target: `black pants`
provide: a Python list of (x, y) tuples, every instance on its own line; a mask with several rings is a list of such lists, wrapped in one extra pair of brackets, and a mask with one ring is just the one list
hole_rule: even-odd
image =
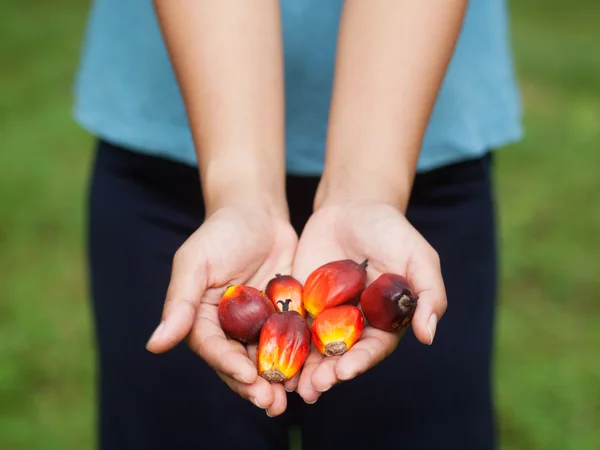
[[(407, 216), (439, 253), (450, 305), (439, 325), (433, 346), (420, 345), (409, 330), (392, 356), (364, 375), (334, 387), (312, 405), (305, 405), (296, 393), (288, 394), (289, 408), (281, 417), (270, 418), (261, 410), (234, 394), (199, 357), (192, 353), (183, 343), (164, 355), (152, 355), (144, 347), (160, 317), (174, 252), (203, 221), (204, 212), (197, 170), (176, 163), (123, 150), (100, 142), (93, 172), (90, 203), (89, 248), (94, 317), (97, 334), (99, 365), (99, 434), (102, 450), (287, 449), (289, 424), (299, 424), (305, 449), (317, 450), (401, 448), (405, 450), (428, 449), (485, 450), (494, 448), (494, 426), (490, 374), (496, 282), (496, 254), (490, 156), (454, 165), (417, 176)], [(293, 224), (299, 232), (309, 216), (318, 179), (288, 177), (288, 196)]]

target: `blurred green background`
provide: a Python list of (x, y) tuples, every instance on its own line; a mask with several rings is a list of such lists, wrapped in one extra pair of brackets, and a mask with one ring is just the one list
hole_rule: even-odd
[[(596, 0), (559, 1), (523, 0), (511, 2), (513, 41), (525, 109), (526, 138), (522, 142), (498, 152), (497, 181), (500, 209), (502, 277), (494, 374), (502, 450), (583, 450), (600, 448), (600, 241), (600, 51), (600, 3)], [(84, 259), (85, 191), (91, 156), (91, 138), (70, 119), (71, 91), (88, 4), (73, 0), (5, 2), (0, 15), (0, 40), (4, 44), (0, 81), (0, 450), (93, 448), (94, 435), (93, 344), (87, 299)]]

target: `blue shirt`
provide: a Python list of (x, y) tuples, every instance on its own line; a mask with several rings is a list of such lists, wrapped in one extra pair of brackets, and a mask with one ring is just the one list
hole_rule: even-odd
[[(151, 2), (142, 0), (95, 0), (91, 9), (75, 91), (74, 117), (85, 128), (99, 137), (134, 150), (195, 165), (196, 157), (183, 103), (158, 25)], [(520, 100), (512, 65), (505, 0), (471, 0), (459, 39), (427, 128), (417, 170), (423, 171), (478, 156), (487, 151), (518, 140), (522, 135)], [(323, 167), (327, 123), (332, 85), (336, 39), (343, 0), (283, 0), (281, 4), (284, 38), (286, 102), (286, 163), (288, 173), (302, 175), (320, 175)]]

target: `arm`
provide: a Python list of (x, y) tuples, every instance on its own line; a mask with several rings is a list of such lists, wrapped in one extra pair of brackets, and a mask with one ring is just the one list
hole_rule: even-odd
[[(404, 216), (413, 182), (421, 144), (434, 103), (459, 33), (467, 0), (347, 0), (341, 21), (324, 173), (315, 200), (315, 211), (302, 234), (294, 261), (294, 273), (301, 281), (319, 265), (332, 260), (350, 258), (356, 261), (369, 260), (368, 276), (372, 282), (385, 271), (405, 275), (419, 300), (411, 325), (415, 336), (422, 344), (433, 344), (438, 321), (448, 307), (438, 254)], [(297, 386), (298, 393), (310, 404), (339, 381), (351, 379), (375, 366), (395, 350), (403, 333), (389, 333), (366, 326), (359, 341), (334, 364), (314, 350), (307, 359)]]
[(286, 407), (285, 391), (281, 385), (272, 385), (257, 375), (255, 349), (228, 340), (219, 323), (217, 305), (226, 286), (233, 284), (248, 284), (262, 288), (273, 274), (289, 272), (298, 237), (288, 221), (285, 190), (282, 53), (278, 0), (155, 0), (155, 8), (184, 100), (195, 145), (207, 218), (176, 252), (160, 323), (147, 344), (148, 350), (155, 353), (166, 352), (185, 338), (189, 347), (207, 362), (230, 388), (274, 416), (282, 413)]
[(196, 148), (202, 186), (208, 214), (224, 204), (247, 202), (265, 203), (280, 213), (286, 210), (284, 191), (285, 174), (284, 157), (283, 70), (279, 4), (277, 0), (254, 0), (250, 2), (231, 0), (155, 0), (155, 7), (159, 21), (184, 100)]
[(324, 177), (316, 201), (317, 210), (322, 204), (353, 198), (376, 200), (393, 205), (405, 211), (426, 126), (458, 36), (466, 6), (467, 0), (373, 0), (369, 1), (347, 1), (344, 8), (340, 29)]

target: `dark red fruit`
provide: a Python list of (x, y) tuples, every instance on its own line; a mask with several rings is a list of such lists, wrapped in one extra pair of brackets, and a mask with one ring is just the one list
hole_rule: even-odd
[(260, 331), (264, 323), (272, 314), (276, 312), (275, 308), (271, 301), (259, 290), (250, 286), (238, 285), (228, 287), (218, 305), (218, 313), (219, 321), (223, 330), (233, 338), (243, 343), (254, 343), (258, 342)]
[(406, 278), (400, 275), (389, 273), (384, 273), (368, 286), (364, 290), (361, 295), (360, 305), (365, 317), (369, 324), (375, 328), (386, 331), (393, 332), (404, 329), (411, 321), (418, 302), (418, 296), (413, 295), (408, 285)]

